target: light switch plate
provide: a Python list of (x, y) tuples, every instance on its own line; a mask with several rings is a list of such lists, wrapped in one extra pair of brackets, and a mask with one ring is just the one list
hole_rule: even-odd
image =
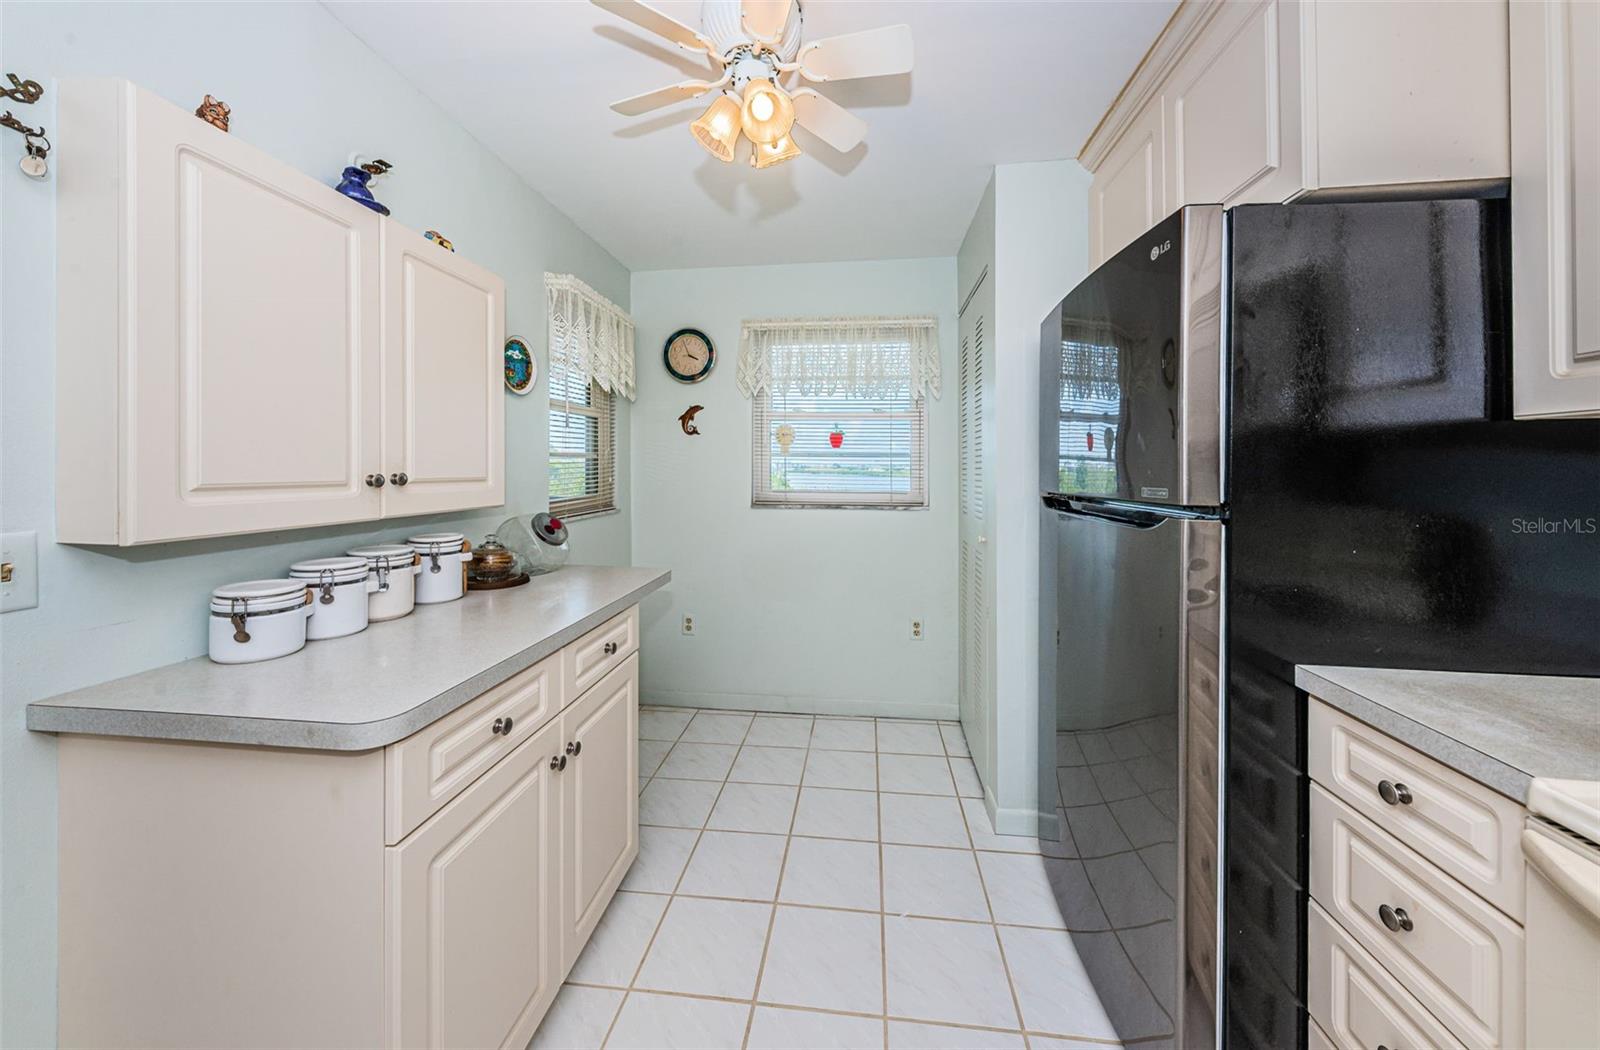
[(0, 565), (9, 566), (9, 580), (0, 579), (0, 613), (37, 607), (38, 601), (38, 565), (36, 532), (29, 531), (0, 533)]

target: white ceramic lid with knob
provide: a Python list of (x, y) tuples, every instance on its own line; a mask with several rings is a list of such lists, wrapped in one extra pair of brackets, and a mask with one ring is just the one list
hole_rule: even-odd
[(346, 583), (365, 579), (369, 572), (369, 564), (365, 558), (347, 555), (341, 556), (313, 559), (295, 563), (290, 568), (290, 576), (309, 581), (317, 581), (323, 579), (325, 574), (330, 574), (333, 583)]
[(431, 553), (436, 550), (441, 553), (460, 552), (466, 536), (458, 532), (437, 532), (416, 535), (408, 538), (407, 543), (415, 550), (425, 553)]
[(376, 568), (386, 560), (389, 568), (399, 568), (411, 563), (414, 559), (417, 552), (412, 546), (401, 544), (380, 544), (350, 549), (347, 553), (351, 556), (363, 559), (369, 567)]
[(298, 579), (267, 579), (224, 584), (213, 591), (211, 606), (213, 611), (225, 613), (246, 609), (254, 614), (294, 607), (305, 604), (307, 581)]

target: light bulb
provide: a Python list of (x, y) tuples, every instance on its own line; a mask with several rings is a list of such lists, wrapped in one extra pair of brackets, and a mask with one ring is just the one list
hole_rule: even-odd
[(752, 157), (752, 163), (759, 170), (800, 156), (801, 152), (791, 136), (786, 135), (774, 143), (756, 144)]
[(757, 144), (775, 143), (787, 135), (794, 122), (794, 107), (789, 95), (767, 78), (758, 78), (750, 81), (744, 88), (741, 121), (744, 134)]
[(739, 133), (739, 106), (733, 99), (722, 94), (711, 105), (691, 126), (690, 130), (695, 139), (712, 155), (725, 162), (732, 162), (735, 146)]

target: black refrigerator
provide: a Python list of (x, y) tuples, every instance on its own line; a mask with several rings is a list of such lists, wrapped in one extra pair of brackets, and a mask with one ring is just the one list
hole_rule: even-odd
[(1094, 917), (1075, 938), (1082, 963), (1123, 1040), (1169, 1036), (1183, 1047), (1285, 1048), (1305, 1045), (1307, 832), (1305, 698), (1292, 683), (1295, 663), (1600, 676), (1600, 540), (1591, 523), (1600, 517), (1600, 420), (1511, 420), (1508, 200), (1492, 197), (1185, 208), (1107, 261), (1063, 300), (1042, 326), (1041, 691), (1067, 827), (1087, 875), (1076, 910)]

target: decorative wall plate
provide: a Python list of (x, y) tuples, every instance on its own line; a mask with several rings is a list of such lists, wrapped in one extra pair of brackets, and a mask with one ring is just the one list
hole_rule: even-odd
[(663, 349), (663, 360), (665, 368), (674, 379), (684, 383), (695, 383), (704, 379), (711, 371), (715, 363), (715, 349), (709, 337), (702, 331), (692, 328), (682, 328), (668, 338)]
[(514, 394), (525, 395), (537, 384), (537, 361), (525, 341), (518, 337), (507, 338), (504, 350), (504, 379), (506, 387)]

